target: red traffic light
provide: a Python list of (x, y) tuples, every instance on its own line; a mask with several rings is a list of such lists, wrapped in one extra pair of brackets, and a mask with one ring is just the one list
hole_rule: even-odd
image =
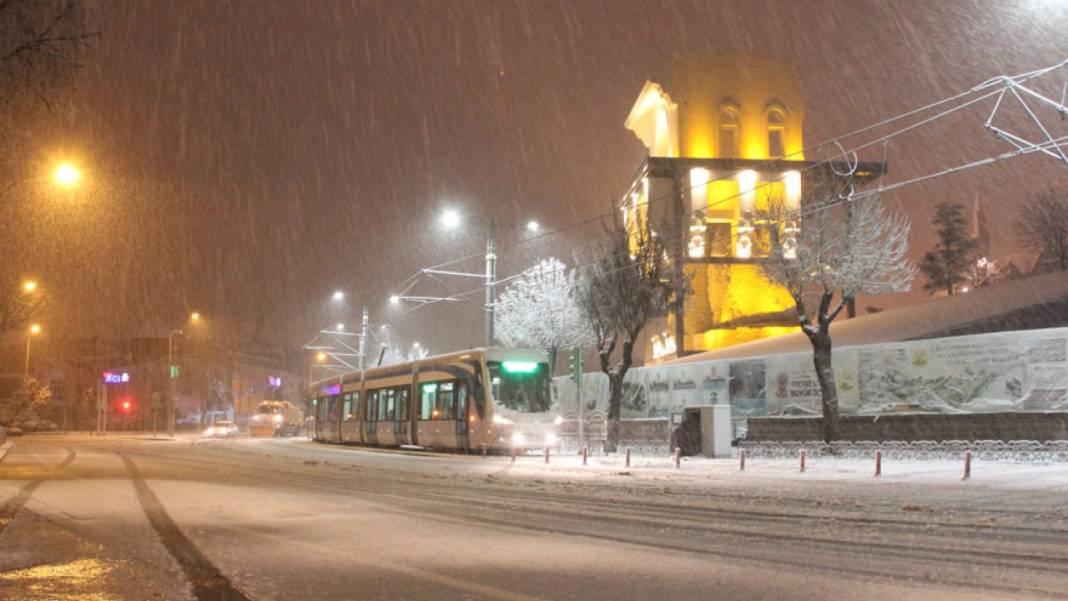
[(129, 413), (131, 409), (132, 405), (132, 403), (128, 400), (124, 400), (122, 403), (122, 409), (125, 413)]

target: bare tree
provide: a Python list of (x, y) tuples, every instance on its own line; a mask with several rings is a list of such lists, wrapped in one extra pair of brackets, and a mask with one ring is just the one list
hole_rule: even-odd
[(828, 180), (812, 184), (802, 200), (800, 209), (789, 209), (776, 202), (769, 202), (770, 208), (756, 212), (755, 220), (769, 230), (770, 252), (768, 260), (758, 264), (764, 278), (785, 288), (794, 302), (800, 327), (812, 345), (815, 371), (821, 389), (824, 440), (828, 442), (838, 438), (839, 407), (832, 358), (831, 323), (857, 294), (871, 295), (909, 290), (917, 270), (907, 259), (909, 223), (904, 216), (886, 214), (878, 198), (856, 200), (839, 195), (851, 185)]
[[(683, 240), (678, 215), (664, 219), (659, 233), (653, 230), (647, 220), (637, 219), (628, 226), (614, 220), (607, 227), (609, 237), (602, 249), (581, 274), (579, 289), (579, 302), (593, 333), (602, 371), (609, 378), (609, 420), (620, 419), (624, 377), (633, 364), (633, 353), (640, 334), (650, 320), (666, 316), (680, 304), (689, 290), (689, 282), (679, 258)], [(614, 447), (615, 442), (610, 431), (609, 448)]]
[(1068, 271), (1068, 194), (1051, 188), (1049, 191), (1037, 194), (1021, 208), (1016, 224), (1017, 239), (1020, 246), (1037, 254), (1036, 271)]
[[(56, 114), (73, 75), (80, 66), (80, 56), (88, 40), (96, 34), (86, 32), (86, 8), (84, 0), (0, 0), (0, 166), (8, 162), (11, 156), (33, 135), (42, 116)], [(0, 187), (0, 194), (12, 186), (11, 181)]]
[(501, 294), (496, 306), (496, 334), (498, 339), (507, 346), (545, 349), (548, 356), (550, 373), (554, 374), (559, 350), (592, 344), (593, 336), (577, 299), (577, 275), (556, 258), (548, 258), (540, 261), (525, 271)]

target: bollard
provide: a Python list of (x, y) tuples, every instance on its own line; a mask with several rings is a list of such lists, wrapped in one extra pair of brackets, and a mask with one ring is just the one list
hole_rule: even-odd
[(739, 450), (739, 470), (744, 472), (745, 468), (745, 448)]
[(546, 445), (545, 450), (544, 459), (546, 464), (550, 464), (550, 448)]
[(517, 458), (518, 450), (517, 448), (513, 447), (512, 451), (512, 455), (511, 462), (515, 463)]
[(874, 477), (879, 477), (881, 474), (881, 451), (876, 449), (875, 454), (875, 468)]
[(804, 449), (799, 450), (800, 472), (803, 473), (805, 472), (805, 465), (806, 453)]
[(675, 469), (680, 469), (681, 465), (681, 448), (676, 446), (674, 454)]
[(963, 475), (962, 480), (966, 480), (970, 479), (971, 471), (971, 460), (972, 458), (970, 449), (969, 451), (965, 451), (964, 458), (964, 471)]
[(488, 454), (487, 447), (489, 445), (483, 444), (482, 443), (481, 448), (482, 454), (482, 458), (487, 458), (487, 452)]
[(582, 465), (585, 466), (587, 465), (588, 455), (589, 450), (587, 446), (582, 449)]
[(625, 467), (630, 469), (631, 465), (631, 449), (627, 448), (625, 452)]

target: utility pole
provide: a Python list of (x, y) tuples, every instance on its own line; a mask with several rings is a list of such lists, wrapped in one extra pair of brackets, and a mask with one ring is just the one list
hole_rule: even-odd
[(585, 430), (585, 411), (583, 399), (582, 374), (583, 369), (581, 348), (575, 348), (572, 352), (571, 378), (576, 384), (576, 396), (578, 415), (578, 439), (580, 448), (584, 448)]
[(367, 363), (366, 359), (367, 351), (367, 343), (369, 335), (369, 311), (365, 305), (362, 310), (362, 323), (358, 349), (358, 366), (362, 372), (365, 368)]
[(174, 360), (174, 343), (173, 338), (175, 334), (182, 334), (181, 330), (176, 329), (171, 331), (168, 337), (168, 397), (166, 402), (167, 418), (167, 429), (168, 437), (173, 438), (175, 429), (176, 381), (179, 370)]
[(491, 218), (488, 227), (485, 261), (485, 332), (486, 336), (485, 347), (493, 347), (494, 339), (495, 298), (494, 289), (496, 277), (496, 227), (494, 222)]

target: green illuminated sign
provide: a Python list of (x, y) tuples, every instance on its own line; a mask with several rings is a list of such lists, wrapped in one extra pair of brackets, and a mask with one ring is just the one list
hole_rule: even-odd
[(178, 365), (170, 365), (170, 379), (178, 379), (180, 370)]
[(437, 389), (437, 383), (427, 383), (422, 386), (422, 390), (425, 392), (434, 393)]
[(514, 362), (504, 361), (502, 365), (503, 370), (508, 373), (533, 373), (537, 371), (538, 363), (534, 362)]

